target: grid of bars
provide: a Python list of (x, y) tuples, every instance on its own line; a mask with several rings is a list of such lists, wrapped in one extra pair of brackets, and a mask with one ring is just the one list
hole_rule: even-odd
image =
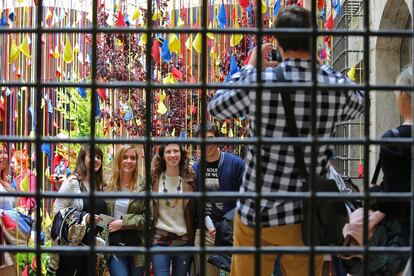
[[(207, 51), (206, 46), (207, 36), (207, 7), (203, 8), (201, 26), (197, 29), (154, 29), (151, 23), (152, 12), (150, 8), (146, 15), (148, 26), (142, 29), (102, 28), (97, 27), (97, 9), (93, 8), (93, 23), (91, 29), (77, 29), (65, 28), (53, 30), (42, 28), (42, 1), (39, 1), (37, 11), (37, 26), (33, 29), (0, 29), (0, 33), (14, 33), (19, 32), (36, 33), (36, 56), (41, 57), (41, 34), (46, 33), (64, 32), (62, 33), (83, 32), (92, 34), (91, 83), (46, 83), (41, 80), (41, 59), (37, 59), (35, 83), (15, 83), (9, 82), (1, 85), (12, 87), (34, 87), (38, 94), (46, 87), (87, 87), (94, 91), (98, 88), (144, 88), (146, 96), (146, 118), (152, 117), (150, 105), (153, 88), (184, 88), (201, 90), (202, 113), (201, 138), (189, 138), (185, 140), (172, 138), (150, 138), (151, 123), (146, 124), (146, 137), (134, 139), (119, 139), (115, 140), (95, 138), (95, 121), (96, 93), (92, 93), (91, 133), (90, 138), (80, 139), (59, 139), (42, 137), (41, 116), (36, 117), (36, 138), (27, 138), (8, 136), (0, 137), (3, 142), (27, 142), (35, 144), (36, 160), (41, 160), (41, 144), (45, 142), (82, 143), (89, 143), (91, 147), (91, 191), (87, 197), (91, 204), (91, 210), (93, 214), (96, 198), (142, 198), (148, 207), (153, 198), (171, 198), (171, 196), (150, 193), (150, 158), (145, 158), (145, 171), (147, 192), (141, 194), (111, 193), (98, 193), (94, 192), (95, 180), (93, 176), (95, 144), (132, 143), (145, 145), (145, 156), (151, 156), (151, 149), (156, 144), (176, 143), (181, 144), (197, 144), (201, 146), (202, 170), (205, 170), (205, 157), (206, 145), (210, 143), (243, 144), (254, 144), (259, 154), (262, 146), (268, 144), (311, 145), (314, 153), (317, 146), (322, 144), (355, 145), (364, 145), (364, 162), (369, 163), (369, 146), (383, 144), (414, 145), (414, 140), (410, 138), (401, 138), (384, 141), (379, 139), (370, 139), (370, 119), (369, 106), (367, 105), (364, 112), (364, 138), (343, 138), (319, 139), (316, 134), (316, 121), (312, 120), (312, 138), (299, 140), (276, 137), (262, 137), (259, 132), (261, 128), (261, 109), (256, 112), (257, 130), (254, 137), (242, 139), (230, 139), (218, 138), (206, 140), (206, 90), (211, 89), (237, 87), (237, 85), (216, 84), (206, 83), (206, 66), (201, 66), (202, 80), (200, 84), (182, 85), (165, 85), (152, 83), (151, 58), (146, 59), (146, 83), (123, 83), (109, 84), (99, 83), (95, 80), (96, 72), (96, 50), (97, 34), (106, 32), (127, 33), (135, 32), (146, 33), (148, 37), (155, 33), (202, 33), (202, 65), (207, 64)], [(41, 267), (40, 255), (44, 252), (82, 252), (94, 255), (98, 252), (106, 253), (111, 252), (127, 253), (141, 252), (146, 254), (146, 268), (149, 273), (150, 255), (154, 253), (168, 253), (201, 254), (201, 272), (204, 276), (203, 260), (207, 253), (255, 253), (255, 274), (261, 276), (259, 262), (262, 253), (306, 253), (310, 255), (310, 267), (311, 275), (315, 265), (313, 257), (317, 254), (346, 252), (367, 254), (384, 253), (406, 253), (412, 255), (414, 248), (414, 243), (411, 241), (411, 246), (395, 248), (381, 247), (372, 248), (367, 246), (368, 234), (368, 211), (365, 207), (364, 220), (364, 247), (322, 247), (312, 245), (308, 247), (261, 247), (260, 242), (260, 227), (255, 227), (255, 246), (239, 248), (217, 247), (207, 250), (204, 246), (205, 229), (201, 226), (202, 248), (187, 247), (173, 248), (150, 248), (150, 234), (148, 226), (145, 234), (147, 242), (145, 247), (112, 247), (96, 248), (93, 243), (88, 247), (54, 247), (44, 248), (37, 242), (35, 248), (16, 246), (0, 246), (0, 252), (35, 252), (37, 256), (37, 267)], [(293, 85), (288, 88), (305, 88), (315, 90), (320, 87), (334, 89), (339, 88), (316, 83), (316, 38), (321, 35), (345, 36), (350, 35), (363, 37), (363, 53), (370, 53), (369, 38), (376, 36), (399, 37), (413, 37), (413, 30), (384, 30), (374, 31), (369, 29), (370, 15), (370, 1), (365, 1), (363, 8), (363, 31), (348, 31), (344, 30), (322, 31), (315, 25), (309, 29), (291, 29), (263, 30), (261, 12), (257, 12), (257, 28), (245, 29), (208, 30), (212, 33), (246, 33), (255, 34), (259, 43), (264, 35), (277, 33), (310, 35), (313, 39), (312, 48), (312, 83), (308, 85)], [(392, 195), (384, 193), (369, 193), (369, 168), (365, 167), (364, 186), (365, 193), (348, 195), (340, 194), (316, 193), (314, 189), (316, 161), (317, 154), (313, 154), (311, 166), (311, 191), (299, 193), (271, 193), (265, 195), (261, 193), (261, 170), (257, 170), (257, 190), (253, 193), (240, 194), (233, 192), (207, 193), (205, 189), (205, 180), (203, 175), (201, 192), (185, 193), (173, 198), (188, 198), (200, 200), (203, 207), (207, 198), (231, 199), (246, 197), (255, 198), (257, 203), (263, 198), (292, 198), (308, 200), (314, 205), (316, 198), (334, 198), (343, 200), (347, 198), (360, 199), (367, 205), (371, 197), (391, 199), (411, 200), (412, 216), (414, 193), (397, 193)], [(397, 88), (395, 85), (375, 85), (370, 83), (369, 74), (364, 74), (364, 83), (349, 88), (359, 88), (366, 91), (365, 100), (369, 102), (371, 90), (391, 92)], [(34, 196), (39, 203), (43, 198), (56, 197), (56, 193), (42, 191), (38, 184), (35, 193), (10, 193), (9, 196)], [(36, 211), (36, 240), (40, 240), (41, 224), (42, 220), (39, 204)], [(256, 90), (259, 96), (266, 86), (261, 82), (261, 74), (257, 74), (257, 84), (248, 87)], [(312, 118), (316, 118), (316, 93), (312, 93)], [(260, 225), (260, 203), (256, 205), (256, 225)], [(363, 66), (366, 72), (370, 72), (370, 61), (365, 57)], [(95, 275), (95, 258), (91, 258), (90, 275)], [(151, 44), (150, 39), (146, 46), (146, 57), (151, 56)], [(81, 198), (78, 194), (60, 194), (59, 197)], [(37, 114), (42, 114), (39, 97), (35, 105)], [(316, 1), (312, 1), (312, 17), (316, 18)], [(36, 162), (36, 171), (42, 171), (42, 162)], [(409, 86), (405, 87), (399, 86), (398, 89), (412, 91), (413, 87)], [(149, 208), (146, 209), (146, 224), (149, 225)], [(261, 106), (262, 98), (258, 96), (256, 102), (256, 106)], [(258, 153), (256, 164), (261, 167), (261, 157)], [(257, 1), (257, 11), (261, 10), (262, 1)], [(37, 183), (41, 183), (42, 174), (37, 174)], [(91, 242), (95, 234), (91, 230), (89, 238)], [(366, 260), (363, 267), (364, 275), (367, 270)], [(147, 0), (147, 8), (152, 6), (151, 0)], [(97, 0), (93, 0), (93, 7), (97, 7)], [(258, 47), (258, 56), (261, 56), (261, 47)], [(261, 68), (261, 62), (259, 58), (257, 68)], [(36, 275), (42, 275), (39, 268)], [(312, 205), (309, 211), (313, 212), (314, 206)], [(413, 235), (413, 227), (411, 227), (411, 239)], [(348, 87), (341, 85), (340, 90)], [(96, 223), (92, 220), (92, 229)], [(313, 224), (309, 230), (313, 231)]]
[[(332, 62), (334, 69), (343, 72), (349, 69), (349, 55), (352, 51), (352, 53), (362, 52), (357, 50), (350, 50), (348, 43), (348, 36), (338, 36), (333, 38), (333, 62)], [(343, 2), (341, 10), (341, 14), (335, 18), (335, 27), (338, 29), (349, 29), (351, 22), (353, 18), (361, 18), (361, 14), (357, 13), (363, 8), (364, 3), (363, 1), (347, 0)]]
[[(347, 36), (337, 36), (333, 38), (333, 51), (332, 64), (334, 69), (345, 74), (350, 68), (350, 56), (361, 54), (362, 51), (349, 49), (349, 44), (351, 44)], [(341, 174), (354, 179), (358, 179), (357, 171), (350, 168), (354, 167), (355, 168), (361, 158), (357, 158), (357, 147), (346, 145), (338, 146), (335, 147), (336, 157), (335, 164)], [(353, 18), (362, 18), (360, 13), (364, 4), (364, 1), (354, 0), (346, 0), (342, 3), (341, 14), (335, 18), (335, 28), (340, 29), (350, 29)], [(342, 122), (337, 124), (336, 137), (351, 137), (357, 133), (358, 128), (362, 130), (362, 122), (358, 119), (352, 122)], [(363, 71), (358, 65), (358, 74), (359, 78), (356, 78), (356, 82), (363, 79), (361, 75)]]

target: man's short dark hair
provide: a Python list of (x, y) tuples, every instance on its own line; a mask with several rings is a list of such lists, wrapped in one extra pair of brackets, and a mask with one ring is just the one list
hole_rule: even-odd
[[(214, 137), (220, 137), (220, 133), (217, 126), (214, 122), (206, 122), (206, 133), (208, 132), (212, 132), (214, 133)], [(196, 127), (194, 131), (194, 136), (196, 136), (196, 137), (201, 135), (201, 125), (200, 125)]]
[[(273, 28), (310, 28), (312, 25), (312, 17), (311, 12), (301, 7), (295, 5), (288, 8), (279, 12), (277, 16), (274, 20)], [(291, 35), (275, 34), (275, 37), (278, 41), (280, 47), (285, 51), (291, 50), (296, 51), (303, 51), (310, 52), (311, 46), (311, 39), (310, 35), (302, 35), (304, 34), (296, 35)]]

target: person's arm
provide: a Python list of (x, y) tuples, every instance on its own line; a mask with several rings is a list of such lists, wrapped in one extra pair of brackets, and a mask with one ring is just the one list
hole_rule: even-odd
[[(71, 205), (78, 210), (82, 210), (83, 208), (83, 200), (79, 198), (70, 199), (62, 198), (57, 198), (54, 203), (54, 213), (56, 213), (61, 210)], [(69, 178), (64, 181), (59, 191), (59, 193), (81, 193), (79, 182), (76, 178)]]
[[(13, 208), (15, 207), (16, 199), (15, 197), (8, 197), (3, 195), (2, 197), (3, 201), (3, 208)], [(0, 179), (0, 192), (15, 192), (10, 183), (7, 182)]]
[[(356, 90), (352, 90), (346, 91), (346, 95), (344, 103), (343, 102), (344, 106), (338, 120), (343, 121), (352, 120), (357, 118), (364, 113), (365, 99), (365, 91), (354, 89)], [(355, 83), (351, 80), (339, 72), (336, 72), (333, 68), (326, 64), (321, 66), (321, 70), (327, 72), (327, 73), (335, 76), (338, 84), (349, 85), (355, 85)]]
[[(110, 232), (112, 232), (120, 230), (143, 230), (145, 227), (145, 209), (143, 209), (143, 212), (139, 213), (131, 213), (122, 215), (122, 219), (116, 220), (110, 223), (111, 228)], [(139, 188), (138, 192), (145, 192), (145, 178), (140, 178), (139, 183)], [(149, 225), (151, 228), (153, 215), (152, 209), (152, 205), (150, 201), (150, 206), (147, 208), (150, 208), (150, 221)], [(144, 204), (144, 200), (142, 200), (141, 204)]]
[(145, 226), (145, 215), (143, 214), (126, 214), (122, 216), (122, 229), (127, 230), (143, 230)]
[(233, 74), (227, 82), (229, 84), (235, 84), (240, 85), (240, 88), (234, 88), (224, 89), (218, 90), (213, 98), (208, 105), (208, 110), (211, 115), (219, 119), (223, 120), (229, 118), (235, 118), (242, 117), (247, 114), (248, 108), (250, 104), (249, 93), (248, 89), (242, 88), (244, 84), (251, 84), (256, 82), (256, 72), (253, 66), (247, 65), (240, 72)]
[[(141, 213), (130, 213), (122, 215), (122, 219), (117, 219), (108, 224), (108, 231), (111, 232), (115, 232), (121, 230), (143, 230), (145, 226), (145, 212)], [(150, 221), (150, 225), (152, 225), (152, 218)], [(151, 219), (152, 217), (152, 213), (151, 215)]]
[(244, 160), (240, 159), (242, 158), (237, 158), (236, 167), (236, 175), (237, 187), (233, 187), (238, 189), (237, 190), (237, 191), (239, 190), (241, 185), (243, 181), (243, 177), (245, 166)]
[[(257, 47), (254, 47), (250, 56), (249, 63), (237, 73), (233, 74), (227, 82), (229, 84), (236, 84), (240, 86), (240, 88), (233, 88), (218, 90), (215, 95), (208, 105), (208, 110), (211, 115), (222, 120), (229, 118), (237, 118), (242, 117), (247, 114), (250, 105), (249, 90), (245, 88), (241, 88), (245, 85), (253, 84), (257, 83), (256, 75), (257, 59), (258, 58), (257, 51)], [(269, 43), (261, 44), (261, 52), (262, 56), (261, 61), (262, 68), (261, 72), (263, 73), (265, 68), (271, 68), (276, 67), (279, 63), (276, 61), (269, 60), (268, 57), (274, 46)]]
[(360, 90), (355, 90), (357, 91), (348, 91), (347, 94), (346, 103), (347, 103), (344, 109), (343, 110), (342, 115), (340, 119), (342, 121), (346, 121), (355, 119), (362, 115), (364, 111), (364, 107), (365, 103), (364, 93)]

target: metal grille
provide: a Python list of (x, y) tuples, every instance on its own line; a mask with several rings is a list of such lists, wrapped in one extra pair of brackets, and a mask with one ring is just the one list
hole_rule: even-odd
[[(344, 72), (350, 69), (349, 61), (350, 55), (363, 52), (359, 49), (353, 49), (352, 45), (347, 36), (334, 36), (333, 39), (333, 62), (332, 62), (334, 69), (339, 71)], [(363, 1), (349, 1), (347, 0), (343, 2), (343, 6), (341, 10), (341, 14), (335, 18), (335, 27), (338, 29), (343, 29), (348, 30), (355, 29), (355, 26), (352, 26), (353, 22), (358, 20), (362, 20), (363, 16)], [(360, 54), (360, 59), (362, 56)]]
[[(95, 90), (99, 88), (139, 88), (145, 90), (146, 104), (146, 118), (152, 118), (151, 108), (152, 90), (156, 88), (176, 88), (197, 89), (201, 90), (202, 138), (190, 138), (184, 139), (151, 137), (151, 119), (146, 125), (145, 136), (132, 139), (101, 139), (95, 138), (96, 129), (95, 125), (96, 93), (92, 93), (91, 102), (90, 137), (75, 139), (60, 139), (42, 136), (42, 119), (39, 115), (36, 119), (36, 129), (34, 138), (3, 135), (0, 139), (5, 142), (21, 142), (34, 144), (37, 161), (42, 159), (41, 143), (89, 143), (91, 147), (91, 191), (87, 197), (91, 204), (91, 212), (94, 213), (96, 198), (143, 198), (147, 207), (152, 199), (173, 197), (149, 192), (151, 180), (150, 173), (150, 158), (145, 158), (145, 170), (147, 193), (119, 193), (95, 192), (95, 181), (93, 167), (95, 153), (94, 146), (98, 144), (135, 143), (145, 145), (145, 156), (151, 156), (154, 145), (174, 143), (193, 145), (200, 145), (201, 150), (202, 170), (205, 170), (205, 159), (206, 145), (212, 143), (255, 145), (257, 154), (257, 167), (261, 167), (260, 149), (264, 145), (277, 144), (302, 145), (311, 145), (314, 153), (317, 146), (325, 144), (344, 145), (363, 145), (363, 160), (368, 164), (370, 159), (369, 149), (371, 145), (391, 144), (396, 145), (414, 145), (414, 140), (410, 138), (401, 138), (388, 140), (374, 139), (370, 137), (370, 112), (367, 104), (364, 114), (364, 136), (359, 138), (343, 138), (321, 139), (316, 136), (315, 120), (312, 124), (312, 138), (299, 141), (280, 137), (265, 138), (260, 135), (261, 123), (261, 109), (256, 112), (256, 132), (253, 137), (228, 139), (221, 138), (205, 139), (206, 107), (206, 91), (239, 86), (216, 83), (210, 83), (206, 80), (207, 60), (207, 32), (216, 33), (247, 33), (256, 35), (260, 45), (264, 35), (279, 33), (290, 34), (301, 34), (311, 36), (314, 42), (320, 35), (331, 35), (342, 38), (352, 35), (363, 39), (363, 53), (370, 53), (370, 38), (375, 37), (403, 37), (412, 38), (413, 30), (370, 30), (371, 1), (364, 1), (364, 5), (358, 6), (363, 1), (346, 1), (346, 7), (352, 12), (361, 7), (363, 18), (363, 30), (353, 30), (341, 29), (330, 31), (319, 30), (317, 26), (307, 29), (290, 29), (266, 30), (262, 28), (261, 1), (257, 1), (257, 28), (246, 29), (220, 29), (208, 30), (207, 13), (207, 6), (203, 7), (199, 29), (182, 28), (178, 29), (157, 29), (152, 26), (153, 11), (149, 9), (146, 15), (148, 26), (144, 28), (127, 29), (123, 28), (103, 28), (97, 26), (97, 9), (93, 8), (91, 28), (81, 29), (66, 28), (50, 29), (42, 27), (43, 10), (42, 1), (38, 1), (36, 28), (17, 29), (13, 28), (0, 28), (0, 34), (19, 33), (36, 33), (36, 56), (41, 57), (42, 42), (41, 38), (43, 33), (90, 33), (92, 42), (91, 69), (91, 83), (56, 83), (42, 80), (41, 71), (43, 60), (39, 58), (32, 66), (36, 68), (34, 81), (26, 83), (16, 82), (6, 82), (1, 85), (8, 87), (31, 87), (37, 94), (46, 88), (73, 87), (83, 87)], [(196, 84), (159, 84), (153, 82), (151, 58), (146, 58), (146, 82), (104, 83), (96, 80), (96, 55), (97, 34), (102, 33), (138, 33), (146, 33), (149, 38), (156, 33), (202, 33), (201, 82)], [(304, 247), (265, 247), (260, 245), (260, 227), (255, 227), (255, 246), (239, 248), (227, 247), (215, 247), (207, 250), (204, 246), (205, 229), (201, 226), (202, 248), (182, 247), (154, 248), (150, 246), (151, 234), (147, 227), (145, 233), (147, 243), (142, 247), (95, 247), (91, 241), (90, 246), (76, 247), (43, 247), (38, 243), (33, 247), (1, 245), (0, 252), (33, 252), (37, 254), (36, 267), (41, 267), (41, 253), (46, 252), (68, 252), (85, 253), (94, 256), (97, 252), (126, 254), (134, 252), (144, 253), (146, 257), (146, 270), (149, 274), (150, 256), (155, 253), (175, 253), (191, 254), (200, 253), (202, 261), (208, 253), (253, 253), (255, 257), (255, 275), (261, 275), (259, 261), (262, 254), (277, 253), (310, 254), (310, 274), (315, 266), (315, 254), (337, 253), (342, 252), (350, 253), (373, 254), (385, 253), (396, 254), (402, 253), (413, 255), (413, 246), (391, 248), (385, 247), (371, 247), (367, 246), (368, 234), (368, 210), (365, 208), (364, 246), (347, 248), (314, 246)], [(363, 180), (364, 193), (351, 195), (316, 193), (312, 184), (310, 192), (296, 193), (283, 193), (263, 194), (261, 190), (262, 176), (258, 169), (256, 192), (243, 194), (232, 192), (206, 193), (204, 175), (202, 179), (202, 191), (184, 194), (172, 198), (187, 198), (199, 200), (204, 207), (207, 198), (231, 199), (252, 197), (259, 203), (261, 199), (270, 197), (285, 198), (294, 198), (308, 200), (314, 205), (317, 198), (334, 198), (343, 200), (347, 198), (357, 198), (364, 201), (367, 206), (371, 197), (389, 199), (410, 200), (412, 209), (414, 197), (413, 193), (368, 193), (370, 169), (366, 165)], [(371, 82), (369, 74), (365, 74), (362, 83), (348, 88), (353, 89), (358, 88), (366, 91), (365, 98), (367, 103), (375, 90), (389, 93), (398, 88), (394, 85), (378, 85)], [(79, 194), (60, 194), (43, 191), (38, 184), (35, 193), (11, 193), (6, 195), (15, 196), (32, 196), (39, 202), (45, 198), (65, 197), (80, 198)], [(312, 83), (305, 87), (314, 90), (322, 86), (333, 90), (346, 88), (346, 86), (338, 87), (323, 86), (316, 82), (316, 60), (313, 58)], [(256, 89), (259, 96), (256, 101), (256, 106), (261, 106), (262, 100), (260, 96), (264, 88), (260, 73), (256, 84), (247, 88)], [(40, 240), (42, 217), (39, 203), (36, 210), (36, 240)], [(362, 62), (362, 67), (367, 73), (372, 69), (367, 54)], [(311, 179), (315, 180), (316, 156), (312, 156)], [(316, 118), (316, 93), (312, 95), (312, 117)], [(90, 258), (91, 262), (88, 274), (95, 275), (95, 258)], [(41, 114), (41, 106), (40, 97), (36, 97), (35, 108), (37, 114)], [(260, 225), (260, 204), (256, 206), (256, 225)], [(151, 43), (148, 39), (145, 55), (151, 57)], [(316, 1), (311, 1), (312, 16), (316, 18)], [(44, 171), (43, 164), (36, 161), (36, 172)], [(312, 58), (316, 56), (316, 43), (312, 44)], [(36, 177), (37, 183), (42, 183), (42, 174), (38, 173)], [(149, 226), (149, 208), (147, 208), (146, 225)], [(363, 272), (367, 274), (367, 262), (365, 257)], [(412, 92), (413, 87), (397, 87)], [(347, 67), (345, 62), (340, 62), (340, 69)], [(147, 0), (147, 8), (152, 6), (151, 0)], [(94, 236), (94, 231), (90, 231), (90, 242)], [(93, 7), (97, 7), (98, 1), (93, 0)], [(346, 51), (343, 45), (337, 47), (342, 51)], [(259, 58), (257, 67), (261, 69), (261, 62)], [(96, 221), (92, 220), (91, 225), (93, 230)], [(261, 51), (259, 46), (257, 55), (261, 56)], [(36, 275), (42, 275), (39, 268)], [(414, 231), (411, 226), (411, 239)], [(203, 272), (203, 260), (200, 264)]]

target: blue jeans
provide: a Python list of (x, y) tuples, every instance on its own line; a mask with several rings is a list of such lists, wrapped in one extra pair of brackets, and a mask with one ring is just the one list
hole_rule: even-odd
[(145, 269), (144, 267), (136, 267), (132, 256), (118, 255), (114, 255), (110, 257), (109, 262), (109, 267), (110, 275), (113, 276), (140, 276), (144, 275)]
[[(190, 270), (191, 264), (191, 256), (187, 255), (182, 255), (160, 254), (154, 254), (152, 260), (153, 270), (155, 276), (170, 276), (170, 269), (172, 266), (172, 276), (187, 276)], [(162, 245), (154, 245), (158, 247)]]

